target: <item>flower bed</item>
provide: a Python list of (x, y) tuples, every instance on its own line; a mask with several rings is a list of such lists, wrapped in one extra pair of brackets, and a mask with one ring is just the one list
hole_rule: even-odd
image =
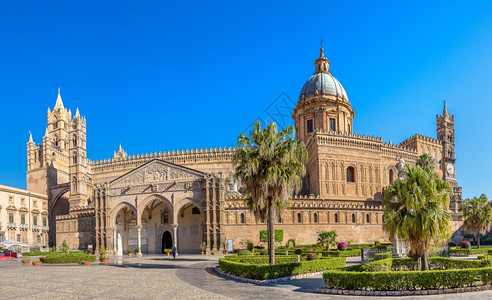
[(83, 261), (95, 262), (96, 260), (96, 256), (89, 256), (85, 254), (81, 254), (77, 253), (78, 254), (70, 254), (54, 256), (40, 257), (40, 261), (47, 264), (59, 264), (76, 263), (80, 263)]
[(443, 289), (484, 285), (492, 283), (492, 268), (489, 261), (472, 261), (437, 257), (429, 259), (429, 268), (432, 270), (424, 271), (416, 271), (417, 266), (417, 262), (410, 259), (386, 259), (372, 262), (358, 266), (351, 267), (340, 270), (331, 270), (324, 272), (323, 277), (327, 287), (331, 289), (359, 290), (397, 291), (410, 290), (433, 289)]
[(450, 247), (449, 253), (451, 254), (449, 255), (487, 255), (489, 250), (486, 248), (464, 248), (454, 247)]
[(219, 269), (224, 272), (235, 275), (247, 278), (262, 280), (292, 276), (303, 274), (311, 273), (345, 267), (345, 258), (333, 258), (298, 262), (280, 263), (277, 261), (276, 265), (261, 264), (255, 263), (243, 263), (226, 257), (219, 259)]

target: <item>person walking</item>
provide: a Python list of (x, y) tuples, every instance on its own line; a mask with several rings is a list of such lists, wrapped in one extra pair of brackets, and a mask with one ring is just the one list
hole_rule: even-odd
[(176, 259), (176, 250), (177, 252), (176, 246), (173, 245), (172, 249), (171, 250), (172, 254), (174, 259)]

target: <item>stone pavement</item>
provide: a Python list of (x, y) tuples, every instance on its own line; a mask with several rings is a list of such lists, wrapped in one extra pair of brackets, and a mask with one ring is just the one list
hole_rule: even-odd
[[(212, 270), (217, 261), (218, 256), (180, 255), (175, 262), (166, 256), (156, 255), (145, 255), (141, 258), (126, 258), (120, 259), (112, 258), (109, 265), (97, 263), (89, 266), (75, 265), (44, 265), (40, 267), (35, 267), (31, 265), (24, 265), (18, 260), (0, 261), (0, 299), (254, 299), (340, 299), (376, 300), (382, 298), (374, 297), (347, 296), (315, 294), (311, 291), (324, 285), (321, 276), (287, 281), (263, 286), (259, 286), (220, 277)], [(381, 299), (417, 299), (421, 300), (434, 299), (492, 299), (492, 291), (485, 292), (411, 297), (385, 297)]]

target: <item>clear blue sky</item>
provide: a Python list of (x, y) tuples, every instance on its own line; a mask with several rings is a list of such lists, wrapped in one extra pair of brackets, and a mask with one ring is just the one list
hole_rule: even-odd
[(45, 129), (47, 108), (55, 105), (57, 87), (61, 87), (63, 103), (74, 111), (78, 100), (81, 114), (87, 117), (88, 155), (93, 160), (112, 157), (120, 142), (129, 154), (179, 149), (229, 146), (255, 119), (279, 121), (279, 116), (271, 113), (283, 108), (286, 95), (296, 101), (301, 87), (314, 71), (313, 63), (319, 52), (319, 39), (323, 38), (326, 57), (330, 58), (332, 74), (344, 85), (356, 114), (354, 132), (378, 136), (397, 144), (417, 132), (435, 138), (435, 115), (442, 112), (443, 98), (447, 99), (449, 112), (456, 115), (456, 134), (457, 176), (465, 197), (486, 193), (492, 197), (490, 178), (492, 135), (489, 128), (492, 109), (492, 3), (488, 1), (411, 1), (337, 1), (302, 2), (204, 1), (191, 2), (171, 1), (4, 1), (0, 8), (0, 97), (1, 107), (0, 130), (0, 184), (25, 188), (26, 144), (31, 129), (36, 143), (40, 143)]

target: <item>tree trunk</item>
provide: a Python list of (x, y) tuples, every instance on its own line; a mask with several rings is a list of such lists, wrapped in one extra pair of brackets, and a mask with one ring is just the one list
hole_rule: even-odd
[(477, 232), (476, 236), (477, 240), (477, 248), (480, 248), (480, 232)]
[(425, 253), (427, 251), (424, 251), (424, 252), (421, 256), (421, 269), (419, 270), (423, 271), (428, 270), (428, 263), (427, 254)]
[(275, 239), (274, 228), (274, 222), (275, 218), (274, 214), (274, 210), (272, 206), (272, 199), (268, 199), (268, 211), (267, 224), (268, 242), (269, 264), (274, 266), (275, 262), (275, 250), (274, 243)]

